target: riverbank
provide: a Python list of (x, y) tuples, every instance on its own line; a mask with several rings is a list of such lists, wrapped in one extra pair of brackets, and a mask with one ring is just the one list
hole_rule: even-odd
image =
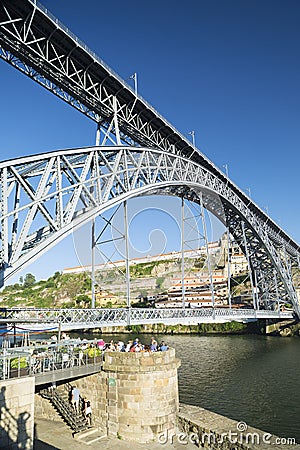
[[(244, 422), (238, 422), (200, 407), (189, 405), (181, 404), (178, 416), (178, 427), (177, 432), (173, 437), (162, 433), (156, 442), (145, 444), (134, 442), (134, 450), (182, 450), (194, 450), (200, 447), (211, 449), (223, 448), (227, 449), (254, 450), (258, 449), (262, 450), (271, 448), (275, 450), (281, 450), (284, 446), (284, 450), (300, 450), (300, 445), (297, 445), (293, 437), (282, 438), (249, 426)], [(34, 450), (64, 450), (70, 448), (74, 450), (82, 450), (83, 448), (109, 450), (132, 450), (133, 442), (110, 438), (104, 435), (94, 442), (89, 439), (89, 435), (80, 435), (74, 437), (65, 423), (38, 418), (35, 419), (35, 429)]]
[(300, 330), (300, 323), (297, 323), (276, 329), (271, 333), (266, 333), (266, 325), (265, 321), (257, 321), (246, 323), (231, 321), (233, 322), (219, 323), (203, 323), (195, 325), (183, 325), (179, 324), (175, 325), (167, 325), (160, 323), (154, 324), (123, 326), (114, 326), (98, 328), (93, 330), (83, 330), (83, 332), (97, 334), (101, 333), (106, 334), (129, 334), (133, 333), (138, 334), (148, 334), (179, 335), (208, 335), (212, 334), (217, 335), (242, 335), (253, 334), (262, 335), (269, 334), (281, 336), (299, 336)]

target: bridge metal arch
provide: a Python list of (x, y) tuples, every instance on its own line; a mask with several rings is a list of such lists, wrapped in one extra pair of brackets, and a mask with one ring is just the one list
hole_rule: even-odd
[[(87, 116), (115, 134), (117, 133), (124, 144), (153, 148), (188, 157), (207, 169), (225, 183), (245, 202), (249, 202), (249, 208), (263, 221), (269, 236), (278, 241), (277, 245), (285, 246), (287, 253), (298, 259), (299, 246), (263, 211), (240, 189), (185, 137), (177, 130), (109, 67), (77, 37), (44, 7), (36, 0), (0, 0), (0, 58), (7, 62)], [(118, 123), (117, 130), (111, 126), (111, 119), (115, 115)]]
[[(112, 146), (58, 151), (0, 163), (1, 197), (1, 253), (3, 281), (34, 260), (77, 228), (90, 220), (94, 216), (131, 197), (161, 193), (183, 197), (199, 203), (201, 197), (205, 208), (211, 211), (224, 223), (243, 248), (245, 244), (244, 237), (247, 236), (247, 249), (251, 257), (251, 268), (257, 272), (257, 285), (266, 285), (269, 292), (280, 297), (281, 301), (291, 303), (295, 311), (299, 316), (299, 305), (292, 278), (290, 267), (284, 258), (287, 254), (293, 265), (299, 258), (299, 252), (287, 242), (284, 255), (281, 241), (275, 238), (266, 225), (244, 201), (221, 179), (204, 167), (184, 157), (152, 149), (121, 146)], [(274, 271), (279, 281), (276, 286), (277, 291), (275, 294)], [(270, 301), (268, 307), (273, 307)]]

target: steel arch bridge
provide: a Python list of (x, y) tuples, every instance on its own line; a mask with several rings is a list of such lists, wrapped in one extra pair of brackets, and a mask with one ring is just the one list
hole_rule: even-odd
[[(2, 247), (5, 274), (4, 280), (13, 274), (20, 268), (38, 257), (76, 228), (91, 220), (93, 216), (101, 214), (108, 209), (132, 197), (157, 194), (174, 195), (202, 204), (222, 221), (242, 247), (246, 244), (244, 251), (251, 255), (251, 265), (256, 274), (256, 283), (260, 290), (258, 307), (275, 307), (278, 295), (282, 303), (291, 303), (298, 314), (299, 306), (289, 268), (286, 264), (285, 256), (279, 243), (269, 234), (265, 224), (239, 196), (225, 183), (201, 165), (187, 158), (158, 150), (123, 146), (101, 147), (96, 146), (91, 148), (61, 151), (7, 161), (0, 164), (1, 175)], [(278, 282), (274, 284), (274, 274)]]
[(132, 197), (158, 194), (175, 195), (201, 204), (219, 218), (227, 227), (247, 256), (251, 268), (252, 282), (256, 289), (255, 309), (279, 309), (281, 304), (291, 304), (296, 314), (300, 316), (300, 310), (296, 290), (295, 271), (299, 271), (300, 247), (288, 235), (205, 156), (120, 78), (94, 53), (41, 5), (34, 0), (0, 0), (0, 57), (7, 62), (96, 122), (98, 126), (96, 147), (60, 151), (0, 162), (1, 204), (1, 274), (3, 283), (19, 269), (39, 256), (73, 230), (109, 208)]

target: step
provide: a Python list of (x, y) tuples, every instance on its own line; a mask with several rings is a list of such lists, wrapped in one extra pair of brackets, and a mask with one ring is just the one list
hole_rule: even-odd
[(107, 437), (107, 432), (104, 430), (99, 429), (95, 427), (92, 427), (85, 431), (80, 432), (75, 434), (74, 437), (77, 440), (87, 445), (90, 445), (102, 439)]
[(87, 426), (85, 417), (80, 413), (75, 413), (73, 408), (68, 401), (62, 399), (60, 392), (56, 391), (57, 395), (53, 396), (47, 396), (48, 391), (43, 391), (45, 392), (45, 396), (52, 404), (60, 415), (69, 426), (77, 433), (82, 431), (87, 430)]

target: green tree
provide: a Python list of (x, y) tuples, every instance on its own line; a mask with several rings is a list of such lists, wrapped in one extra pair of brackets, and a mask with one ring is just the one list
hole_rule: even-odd
[(25, 276), (23, 285), (26, 289), (26, 287), (30, 287), (34, 285), (36, 281), (36, 280), (35, 276), (30, 273), (26, 274)]
[(89, 296), (84, 294), (79, 294), (81, 295), (78, 295), (75, 301), (76, 305), (77, 306), (85, 308), (90, 306), (91, 302), (91, 300)]

